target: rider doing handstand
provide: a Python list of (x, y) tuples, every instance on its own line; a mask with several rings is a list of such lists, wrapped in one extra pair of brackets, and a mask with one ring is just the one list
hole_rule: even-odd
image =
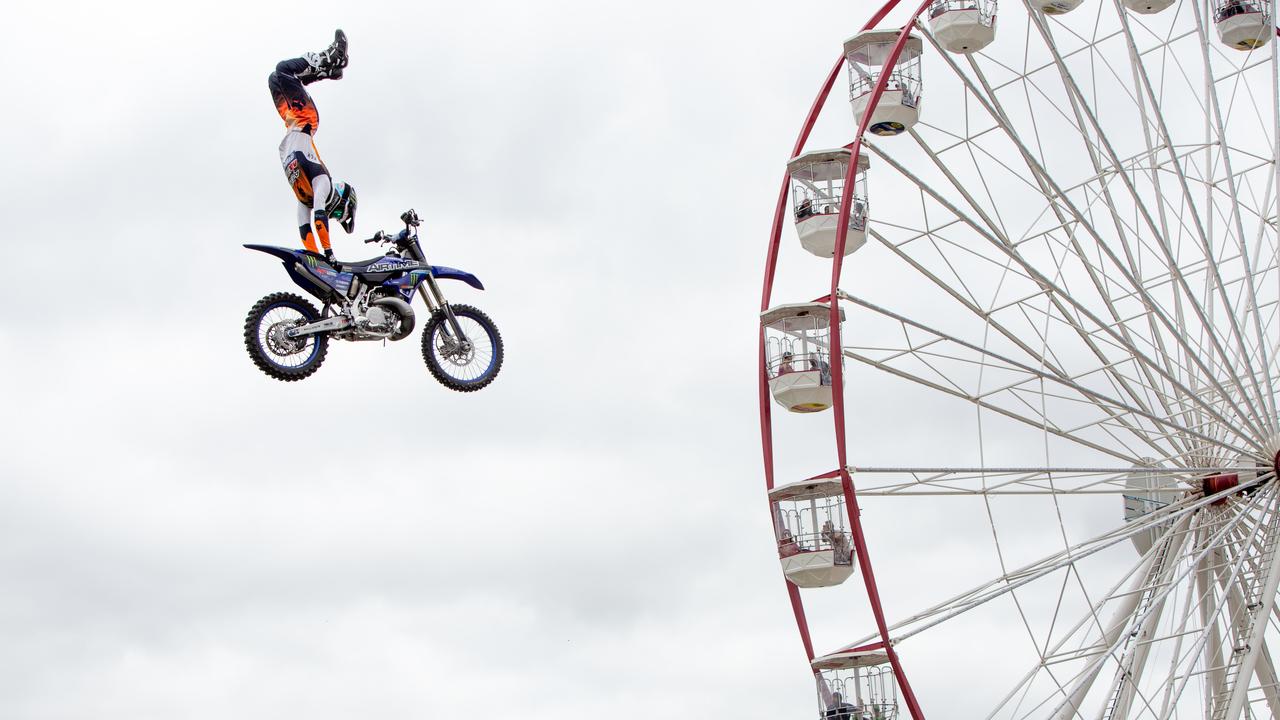
[(338, 220), (347, 233), (353, 232), (357, 201), (355, 189), (349, 184), (333, 180), (317, 152), (313, 138), (318, 126), (318, 109), (304, 86), (321, 79), (340, 79), (348, 63), (347, 40), (342, 30), (336, 30), (334, 42), (322, 53), (308, 53), (298, 58), (281, 61), (269, 78), (269, 86), (279, 114), (286, 124), (286, 134), (279, 148), (283, 168), (298, 202), (299, 230), (305, 249), (318, 253), (316, 238), (329, 262), (335, 262), (328, 231), (329, 219)]

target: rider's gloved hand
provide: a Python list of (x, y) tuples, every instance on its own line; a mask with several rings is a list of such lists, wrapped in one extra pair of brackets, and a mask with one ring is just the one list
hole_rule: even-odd
[(336, 258), (331, 248), (326, 248), (324, 251), (324, 255), (327, 261), (331, 264), (337, 265)]

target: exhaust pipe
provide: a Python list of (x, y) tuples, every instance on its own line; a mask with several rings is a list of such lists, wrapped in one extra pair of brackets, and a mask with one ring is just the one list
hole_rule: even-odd
[(401, 318), (401, 330), (390, 337), (391, 341), (397, 341), (409, 336), (415, 328), (416, 322), (415, 313), (409, 304), (400, 298), (383, 296), (374, 300), (369, 305), (378, 306), (384, 306), (397, 313)]

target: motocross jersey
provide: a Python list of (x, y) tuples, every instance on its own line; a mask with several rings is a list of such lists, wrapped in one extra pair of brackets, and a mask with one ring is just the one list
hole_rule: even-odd
[[(295, 130), (290, 130), (286, 134), (279, 147), (280, 158), (283, 169), (298, 201), (307, 206), (313, 205), (315, 197), (315, 182), (318, 177), (325, 176), (327, 181), (329, 173), (319, 156), (311, 135)], [(321, 208), (328, 198), (326, 192), (321, 198)]]
[(319, 157), (310, 134), (291, 130), (280, 143), (280, 157), (284, 171), (298, 201), (298, 227), (304, 246), (314, 252), (321, 248), (327, 251), (331, 247), (328, 229), (328, 218), (326, 206), (333, 188), (327, 169)]

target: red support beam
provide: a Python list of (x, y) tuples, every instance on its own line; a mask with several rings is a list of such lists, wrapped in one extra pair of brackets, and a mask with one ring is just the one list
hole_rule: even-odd
[[(854, 542), (869, 600), (881, 638), (874, 646), (885, 649), (910, 714), (916, 720), (925, 719), (891, 642), (862, 528), (855, 490), (848, 472), (842, 363), (832, 359), (833, 406), (839, 470)], [(911, 17), (912, 21), (904, 27), (882, 71), (851, 147), (852, 156), (844, 187), (852, 189), (856, 175), (862, 137), (887, 83), (889, 69), (897, 62), (915, 19), (927, 8), (932, 0), (925, 0)], [(760, 328), (758, 341), (760, 419), (766, 491), (775, 486), (772, 435), (771, 397), (768, 385), (764, 329)], [(841, 348), (838, 299), (836, 295), (841, 271), (851, 205), (851, 192), (845, 192), (840, 207), (836, 248), (833, 264), (830, 293), (822, 299), (831, 305), (831, 348), (838, 353)], [(770, 305), (790, 181), (789, 173), (785, 172), (770, 232), (760, 310), (764, 312)], [(839, 75), (844, 59), (843, 54), (828, 75), (811, 107), (788, 159), (801, 153)], [(787, 582), (788, 592), (807, 657), (811, 662), (814, 657), (811, 638), (799, 590), (794, 584)], [(872, 29), (897, 6), (900, 0), (889, 0), (864, 24), (863, 31)], [(776, 519), (770, 502), (770, 514), (776, 530)]]
[[(861, 513), (848, 467), (844, 393), (843, 360), (832, 359), (833, 410), (838, 460), (849, 519), (862, 576), (878, 631), (909, 712), (914, 720), (925, 720), (923, 713), (891, 640), (860, 518)], [(909, 37), (916, 18), (928, 8), (933, 0), (924, 0), (902, 29), (882, 68), (856, 133), (837, 220), (837, 233), (830, 288), (830, 346), (833, 353), (842, 352), (840, 310), (837, 297), (847, 239), (852, 193), (847, 190), (854, 187), (864, 135), (886, 87), (892, 69), (896, 64)]]

